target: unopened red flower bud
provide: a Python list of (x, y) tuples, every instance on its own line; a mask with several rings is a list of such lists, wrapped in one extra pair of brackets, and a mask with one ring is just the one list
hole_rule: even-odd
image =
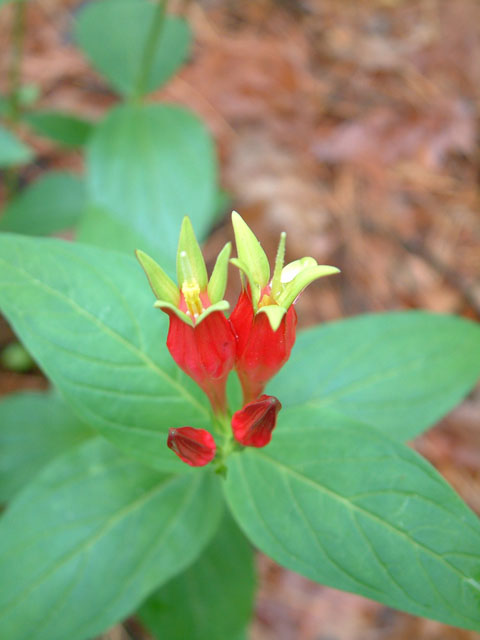
[(186, 426), (177, 428), (170, 428), (167, 441), (168, 447), (184, 462), (192, 466), (203, 466), (211, 462), (215, 455), (216, 451), (216, 447), (215, 442), (211, 434), (206, 430)]
[(272, 396), (262, 395), (256, 400), (247, 404), (240, 410), (234, 413), (232, 420), (232, 428), (235, 439), (244, 446), (262, 447), (266, 445), (270, 442), (273, 430), (276, 424), (277, 414), (281, 408), (281, 404), (278, 399)]

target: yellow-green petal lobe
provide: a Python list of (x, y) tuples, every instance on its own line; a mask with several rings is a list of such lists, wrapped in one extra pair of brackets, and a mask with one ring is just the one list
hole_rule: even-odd
[(276, 302), (280, 305), (288, 309), (302, 291), (312, 282), (322, 277), (341, 272), (338, 268), (326, 265), (316, 265), (318, 266), (308, 267), (299, 272), (289, 283), (285, 284), (283, 290), (276, 299)]
[(270, 269), (267, 257), (256, 237), (245, 222), (237, 212), (232, 212), (232, 222), (234, 231), (238, 257), (243, 263), (248, 265), (250, 273), (256, 284), (262, 288), (268, 284), (270, 277)]
[(180, 299), (180, 294), (178, 288), (171, 279), (155, 261), (147, 254), (140, 250), (136, 250), (135, 254), (143, 269), (146, 275), (150, 285), (156, 297), (177, 306)]
[(227, 311), (230, 307), (229, 303), (225, 299), (211, 305), (201, 313), (199, 317), (196, 320), (195, 324), (197, 325), (201, 322), (212, 313), (215, 311)]
[(199, 245), (194, 233), (193, 227), (189, 218), (185, 217), (183, 220), (180, 232), (177, 253), (177, 275), (180, 288), (184, 282), (194, 279), (199, 285), (200, 291), (204, 291), (207, 289), (208, 277), (205, 262)]
[(255, 281), (247, 265), (241, 260), (237, 258), (231, 258), (230, 263), (239, 268), (241, 272), (247, 279), (250, 286), (253, 307), (255, 312), (257, 311), (259, 299), (260, 298), (261, 288)]
[(164, 311), (167, 310), (171, 311), (181, 320), (187, 324), (193, 327), (193, 322), (191, 318), (177, 307), (168, 302), (162, 300), (158, 300), (154, 303), (154, 307), (160, 309)]
[(229, 241), (221, 251), (218, 256), (211, 276), (207, 288), (208, 296), (211, 303), (214, 304), (222, 300), (225, 292), (227, 281), (229, 260), (231, 251), (231, 244)]
[(271, 327), (273, 331), (277, 331), (283, 318), (286, 313), (286, 309), (281, 306), (277, 305), (265, 305), (259, 309), (258, 313), (265, 313), (267, 316)]

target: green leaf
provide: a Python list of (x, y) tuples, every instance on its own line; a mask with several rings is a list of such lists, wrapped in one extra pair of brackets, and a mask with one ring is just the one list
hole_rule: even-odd
[(158, 468), (186, 472), (185, 466), (166, 446), (168, 427), (187, 425), (206, 427), (211, 422), (205, 396), (197, 386), (177, 368), (166, 347), (167, 316), (152, 307), (152, 294), (146, 278), (134, 257), (53, 239), (34, 239), (5, 233), (0, 239), (0, 307), (17, 333), (37, 362), (86, 421), (128, 453)]
[(66, 147), (76, 147), (84, 145), (86, 143), (94, 128), (94, 124), (90, 121), (78, 117), (69, 113), (52, 110), (46, 110), (44, 111), (36, 111), (24, 115), (22, 119), (26, 120), (37, 133), (58, 143)]
[[(133, 95), (137, 87), (138, 78), (142, 71), (144, 51), (156, 13), (155, 5), (145, 0), (104, 0), (89, 3), (79, 14), (75, 27), (75, 38), (96, 69), (103, 74), (117, 92), (124, 95)], [(188, 25), (182, 18), (175, 16), (166, 16), (154, 48), (151, 67), (144, 87), (145, 93), (149, 93), (165, 83), (185, 60), (190, 49), (191, 33)]]
[(90, 437), (92, 433), (71, 411), (56, 393), (21, 392), (4, 397), (0, 402), (0, 503), (10, 500), (13, 495), (33, 478), (39, 470), (60, 454)]
[(8, 167), (26, 164), (32, 160), (34, 156), (33, 151), (20, 140), (16, 135), (0, 125), (0, 168)]
[(468, 629), (480, 629), (480, 522), (431, 466), (412, 450), (367, 426), (317, 410), (298, 407), (282, 414), (281, 427), (274, 434), (271, 444), (263, 449), (247, 449), (229, 459), (226, 487), (226, 496), (236, 518), (251, 540), (264, 552), (283, 565), (323, 584), (360, 594), (399, 609)]
[(165, 585), (146, 601), (139, 611), (140, 619), (156, 637), (171, 640), (222, 640), (237, 637), (250, 620), (252, 614), (255, 586), (255, 575), (252, 550), (250, 545), (229, 516), (227, 516), (212, 541), (196, 563)]
[(20, 493), (0, 521), (0, 574), (3, 580), (0, 595), (0, 637), (11, 640), (30, 638), (37, 640), (83, 640), (94, 636), (131, 613), (149, 593), (193, 562), (216, 530), (221, 512), (221, 500), (217, 478), (205, 471), (179, 476), (161, 475), (125, 457), (103, 440), (95, 439), (57, 459), (38, 476), (35, 482)]
[(404, 441), (414, 437), (433, 424), (457, 404), (473, 387), (480, 374), (480, 327), (462, 318), (419, 312), (402, 312), (363, 316), (308, 330), (299, 335), (290, 360), (268, 388), (270, 393), (279, 397), (284, 407), (305, 404), (320, 408), (324, 407), (375, 426), (395, 438)]
[[(216, 161), (212, 140), (203, 124), (190, 112), (175, 106), (146, 105), (142, 106), (121, 106), (111, 111), (107, 118), (96, 129), (87, 146), (88, 182), (90, 200), (95, 206), (107, 211), (116, 221), (133, 232), (130, 250), (142, 249), (158, 260), (166, 271), (175, 264), (177, 241), (183, 217), (188, 214), (200, 240), (205, 237), (213, 218), (216, 193)], [(90, 227), (90, 236), (82, 239), (96, 243), (94, 222)], [(120, 249), (126, 249), (125, 236)], [(137, 243), (143, 238), (142, 244)]]
[(53, 171), (45, 174), (27, 187), (8, 205), (0, 220), (0, 231), (6, 231), (31, 235), (47, 235), (74, 227), (84, 211), (86, 196), (83, 179), (68, 172)]

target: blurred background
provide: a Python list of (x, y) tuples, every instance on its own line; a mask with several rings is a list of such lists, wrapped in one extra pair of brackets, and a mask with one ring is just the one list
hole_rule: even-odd
[[(148, 100), (185, 104), (200, 116), (213, 134), (220, 161), (221, 183), (229, 198), (205, 247), (210, 264), (231, 233), (228, 214), (232, 207), (240, 211), (272, 256), (281, 230), (287, 230), (287, 260), (310, 254), (322, 263), (340, 266), (343, 275), (311, 285), (297, 305), (302, 327), (366, 312), (419, 308), (478, 319), (480, 312), (479, 124), (480, 118), (480, 3), (476, 0), (201, 0), (170, 2), (169, 9), (186, 17), (194, 32), (194, 46), (185, 66)], [(264, 556), (259, 556), (260, 584), (251, 640), (480, 639), (480, 635), (402, 614), (358, 597), (323, 587), (278, 567)], [(26, 5), (24, 53), (20, 69), (22, 84), (29, 86), (39, 108), (64, 110), (90, 120), (98, 120), (119, 100), (72, 42), (71, 28), (77, 11), (87, 3), (76, 0), (37, 0)], [(439, 425), (413, 444), (434, 464), (473, 509), (480, 513), (480, 394), (478, 390)], [(37, 159), (18, 174), (21, 187), (52, 169), (83, 172), (83, 153), (65, 149), (19, 126), (19, 135), (35, 149)], [(0, 11), (0, 92), (7, 92), (14, 10), (11, 4)], [(0, 393), (47, 386), (38, 369), (17, 373), (4, 364), (0, 366)], [(113, 640), (148, 637), (134, 620), (103, 637)], [(12, 334), (4, 321), (0, 326), (0, 349), (12, 343)], [(239, 287), (234, 281), (227, 296), (233, 303)], [(6, 200), (6, 186), (1, 184), (0, 205)]]

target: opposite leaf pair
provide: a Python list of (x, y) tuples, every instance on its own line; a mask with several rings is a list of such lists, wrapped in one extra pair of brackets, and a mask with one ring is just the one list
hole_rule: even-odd
[[(154, 305), (163, 310), (170, 318), (167, 346), (177, 365), (199, 385), (208, 397), (217, 421), (229, 441), (232, 435), (241, 445), (261, 447), (269, 443), (281, 404), (275, 397), (261, 395), (267, 383), (287, 361), (294, 343), (297, 318), (293, 305), (303, 289), (315, 279), (338, 272), (338, 268), (318, 265), (314, 259), (307, 257), (284, 266), (286, 234), (282, 232), (272, 278), (267, 257), (256, 237), (239, 215), (234, 212), (232, 218), (238, 254), (231, 262), (241, 270), (242, 291), (236, 306), (228, 320), (224, 313), (230, 306), (224, 298), (231, 244), (227, 243), (220, 253), (209, 281), (204, 260), (189, 219), (185, 217), (181, 229), (177, 254), (178, 287), (154, 260), (141, 251), (137, 251), (137, 256), (146, 273), (157, 300)], [(204, 466), (216, 456), (216, 445), (209, 431), (188, 427), (170, 429), (168, 445), (184, 461), (193, 466)], [(234, 367), (243, 389), (243, 408), (234, 414), (230, 425), (226, 394), (227, 377)]]

